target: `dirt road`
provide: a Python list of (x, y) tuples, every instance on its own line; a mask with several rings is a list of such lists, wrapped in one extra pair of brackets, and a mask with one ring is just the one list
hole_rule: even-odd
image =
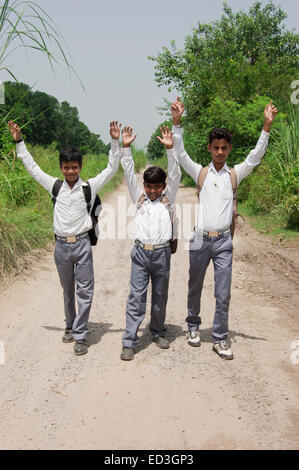
[[(188, 252), (180, 239), (178, 251), (172, 258), (171, 276), (167, 314), (168, 336), (171, 341), (170, 350), (160, 350), (152, 343), (148, 328), (148, 314), (140, 331), (140, 345), (134, 360), (128, 363), (120, 361), (121, 339), (125, 324), (125, 306), (129, 288), (131, 239), (102, 240), (94, 250), (96, 287), (89, 328), (90, 347), (87, 355), (78, 357), (73, 354), (73, 344), (63, 344), (61, 340), (64, 328), (61, 290), (53, 259), (53, 246), (35, 261), (26, 273), (13, 278), (0, 293), (0, 339), (3, 351), (0, 360), (0, 449), (7, 449), (247, 449), (299, 449), (299, 344), (298, 295), (299, 267), (298, 252), (274, 245), (245, 224), (234, 240), (233, 284), (230, 311), (230, 336), (235, 357), (234, 361), (224, 361), (212, 352), (211, 329), (214, 311), (213, 268), (209, 266), (204, 289), (202, 315), (202, 346), (195, 349), (187, 345), (185, 324), (188, 272)], [(129, 194), (123, 184), (105, 202), (115, 206)], [(180, 188), (177, 203), (194, 203), (194, 189)], [(107, 229), (103, 222), (102, 233)]]

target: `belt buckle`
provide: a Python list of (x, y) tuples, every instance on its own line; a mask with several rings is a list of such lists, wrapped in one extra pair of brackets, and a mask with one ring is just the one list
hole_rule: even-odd
[(153, 245), (145, 244), (144, 243), (143, 249), (145, 250), (154, 251), (154, 247)]
[(210, 237), (217, 237), (219, 236), (219, 232), (217, 231), (209, 231), (208, 234)]
[(66, 242), (69, 243), (73, 243), (77, 241), (76, 237), (74, 236), (70, 236), (72, 237), (66, 237)]

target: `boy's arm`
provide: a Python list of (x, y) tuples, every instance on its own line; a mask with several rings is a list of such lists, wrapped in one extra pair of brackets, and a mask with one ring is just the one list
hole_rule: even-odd
[(132, 157), (131, 148), (131, 143), (136, 139), (136, 133), (133, 137), (132, 132), (132, 128), (128, 127), (124, 127), (122, 131), (123, 148), (121, 162), (124, 172), (126, 181), (130, 194), (133, 203), (137, 203), (141, 195), (144, 191), (139, 185), (136, 178), (134, 166), (134, 162)]
[(262, 131), (258, 141), (255, 148), (250, 152), (245, 161), (240, 164), (234, 166), (236, 172), (238, 185), (242, 180), (251, 173), (255, 166), (261, 163), (261, 160), (265, 153), (268, 145), (269, 135), (271, 127), (278, 112), (277, 108), (274, 106), (272, 101), (265, 107), (264, 114), (264, 123)]
[(91, 187), (92, 193), (95, 194), (115, 175), (117, 171), (119, 166), (120, 156), (120, 151), (119, 138), (121, 126), (121, 122), (118, 126), (118, 121), (112, 121), (110, 124), (111, 148), (110, 147), (108, 162), (107, 167), (99, 173), (96, 177), (88, 179)]
[(184, 111), (184, 106), (178, 97), (176, 102), (173, 103), (171, 109), (173, 126), (172, 126), (174, 146), (175, 150), (180, 164), (184, 169), (193, 179), (197, 183), (199, 173), (202, 167), (203, 166), (193, 161), (186, 152), (184, 147), (182, 133), (180, 125), (181, 117)]
[(55, 178), (45, 173), (36, 163), (31, 155), (28, 151), (24, 142), (22, 138), (19, 126), (12, 121), (9, 121), (8, 124), (11, 134), (13, 138), (16, 143), (16, 150), (18, 158), (20, 158), (29, 174), (50, 193), (52, 192), (53, 185), (57, 178)]
[(167, 154), (168, 162), (168, 166), (167, 171), (168, 175), (166, 193), (167, 193), (170, 204), (174, 204), (176, 196), (179, 186), (181, 179), (181, 173), (180, 168), (177, 157), (174, 147), (173, 142), (173, 138), (172, 133), (166, 125), (160, 129), (162, 137), (157, 136), (157, 139), (165, 146)]

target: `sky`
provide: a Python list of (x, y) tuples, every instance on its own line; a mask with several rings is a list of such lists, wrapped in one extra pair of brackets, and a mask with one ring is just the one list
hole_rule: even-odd
[[(109, 129), (110, 121), (117, 120), (124, 125), (130, 125), (137, 134), (136, 147), (145, 148), (152, 134), (165, 118), (157, 108), (163, 104), (163, 97), (171, 101), (176, 100), (177, 92), (169, 92), (166, 87), (158, 87), (154, 79), (154, 63), (148, 60), (148, 56), (157, 56), (164, 46), (168, 47), (174, 39), (178, 48), (183, 49), (185, 38), (199, 22), (207, 23), (220, 19), (223, 12), (223, 0), (113, 0), (35, 0), (47, 13), (64, 39), (63, 46), (84, 86), (84, 90), (74, 75), (71, 80), (65, 67), (55, 67), (55, 75), (51, 70), (46, 58), (36, 51), (26, 55), (22, 49), (18, 49), (9, 56), (5, 65), (14, 72), (19, 81), (32, 85), (36, 83), (33, 89), (43, 91), (57, 98), (59, 102), (67, 101), (78, 109), (80, 118), (92, 132), (99, 134), (105, 143), (110, 142)], [(281, 6), (288, 15), (286, 24), (289, 29), (293, 28), (298, 31), (299, 15), (299, 0), (273, 0), (274, 4)], [(234, 12), (241, 10), (247, 11), (255, 2), (254, 0), (227, 0)], [(1, 71), (0, 80), (10, 80), (8, 73)]]

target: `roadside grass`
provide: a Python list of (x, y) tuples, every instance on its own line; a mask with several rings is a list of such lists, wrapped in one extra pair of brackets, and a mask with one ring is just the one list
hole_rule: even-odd
[(262, 234), (270, 237), (273, 242), (278, 244), (282, 243), (286, 246), (291, 246), (299, 250), (299, 229), (293, 228), (286, 228), (286, 219), (281, 216), (271, 215), (273, 214), (267, 214), (259, 215), (255, 214), (253, 210), (244, 203), (238, 203), (238, 212), (258, 231)]

